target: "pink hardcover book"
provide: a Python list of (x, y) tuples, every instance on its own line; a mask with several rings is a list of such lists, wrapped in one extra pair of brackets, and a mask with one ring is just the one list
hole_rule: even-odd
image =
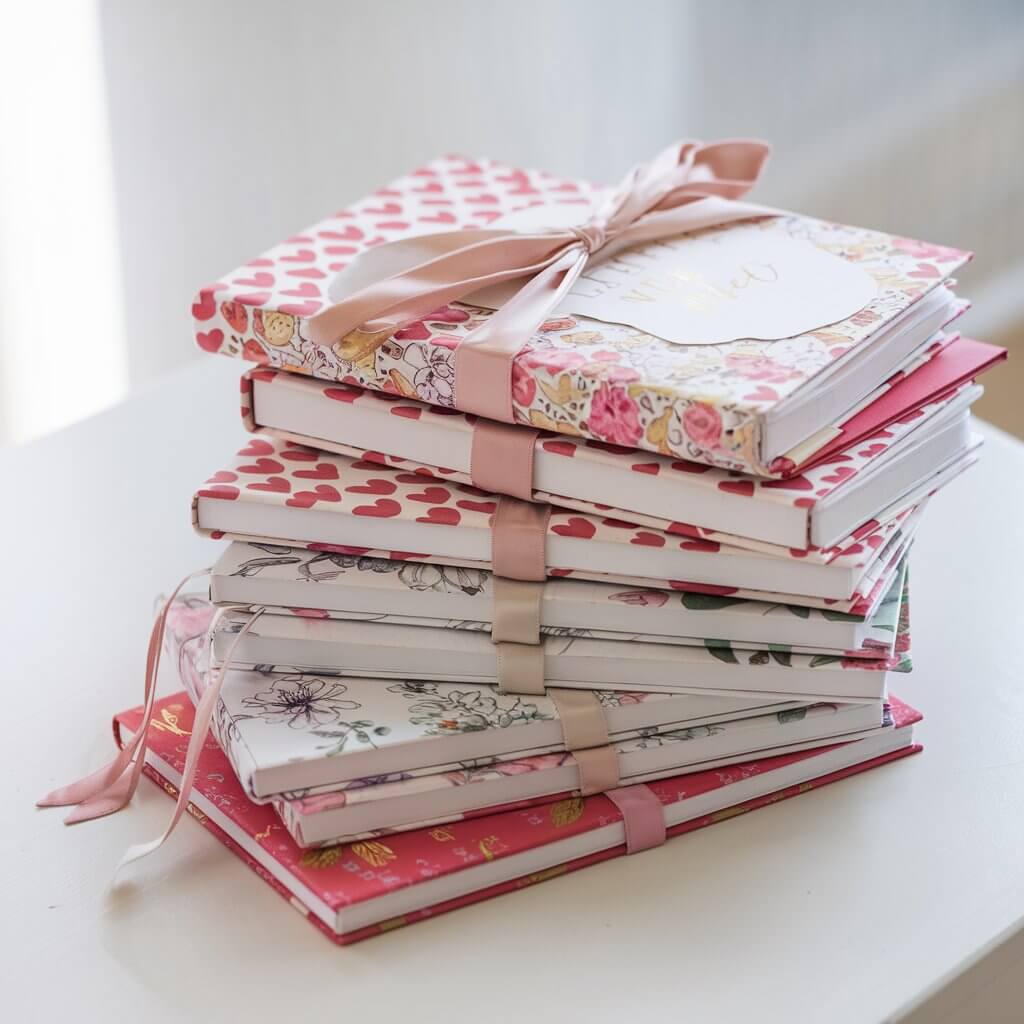
[[(211, 737), (202, 750), (189, 812), (328, 937), (343, 945), (614, 857), (625, 853), (625, 832), (619, 807), (604, 795), (581, 798), (572, 796), (346, 844), (301, 850), (272, 806), (255, 804), (246, 798), (224, 754)], [(672, 837), (797, 794), (921, 750), (913, 741), (913, 725), (921, 716), (905, 705), (894, 705), (894, 728), (877, 737), (649, 783), (648, 787), (662, 805), (667, 835)], [(192, 723), (192, 707), (185, 693), (158, 701), (150, 722), (145, 771), (168, 795), (177, 795)], [(118, 745), (142, 726), (140, 708), (116, 715), (113, 726)]]
[[(193, 497), (193, 522), (202, 534), (248, 541), (265, 541), (353, 553), (389, 552), (393, 558), (487, 569), (491, 559), (491, 523), (499, 498), (466, 484), (431, 481), (411, 469), (326, 453), (277, 438), (256, 437), (201, 487)], [(545, 538), (547, 575), (643, 584), (667, 589), (702, 590), (791, 604), (818, 606), (830, 602), (844, 612), (859, 609), (879, 584), (879, 577), (908, 546), (921, 510), (913, 512), (891, 533), (876, 529), (818, 557), (779, 556), (745, 549), (653, 527), (642, 527), (607, 516), (552, 507)], [(969, 444), (966, 423), (953, 426), (959, 431), (958, 446)]]
[[(664, 529), (690, 527), (691, 536), (762, 550), (798, 548), (817, 554), (817, 549), (840, 542), (869, 519), (886, 520), (900, 507), (906, 507), (940, 467), (956, 458), (950, 442), (935, 438), (966, 410), (981, 391), (968, 385), (977, 374), (1005, 356), (1005, 350), (968, 339), (955, 339), (931, 355), (922, 367), (895, 380), (870, 404), (846, 423), (837, 438), (819, 451), (801, 473), (777, 481), (746, 477), (702, 465), (576, 437), (543, 431), (534, 442), (533, 499)], [(395, 460), (442, 480), (471, 483), (474, 417), (388, 393), (330, 383), (277, 370), (257, 369), (242, 377), (242, 415), (248, 429), (353, 457), (388, 463)]]
[[(512, 365), (511, 417), (517, 424), (764, 476), (783, 476), (806, 462), (891, 375), (912, 363), (960, 307), (947, 284), (970, 257), (967, 252), (720, 199), (702, 201), (748, 219), (713, 225), (620, 254), (598, 252), (581, 280), (523, 344)], [(462, 341), (504, 302), (477, 292), (396, 330), (357, 330), (325, 340), (311, 322), (368, 275), (390, 243), (439, 232), (485, 227), (532, 231), (537, 225), (584, 221), (609, 194), (603, 188), (493, 163), (453, 157), (437, 160), (293, 236), (201, 290), (192, 307), (199, 347), (285, 370), (414, 399), (448, 409), (463, 407), (455, 353)], [(748, 275), (747, 288), (734, 289), (737, 269)], [(610, 271), (618, 272), (622, 289), (611, 286)], [(752, 273), (752, 252), (763, 272)]]

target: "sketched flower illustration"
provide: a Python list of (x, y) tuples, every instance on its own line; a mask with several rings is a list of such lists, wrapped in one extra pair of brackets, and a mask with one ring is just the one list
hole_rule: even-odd
[(477, 731), (492, 728), (502, 728), (531, 721), (552, 719), (551, 715), (540, 711), (536, 704), (511, 695), (491, 696), (480, 690), (439, 690), (436, 683), (405, 682), (388, 687), (389, 691), (397, 693), (415, 701), (410, 706), (412, 724), (424, 726), (431, 735)]
[(343, 684), (319, 678), (300, 675), (292, 675), (278, 678), (269, 689), (243, 699), (242, 705), (255, 711), (256, 715), (268, 723), (286, 723), (291, 728), (299, 729), (329, 725), (337, 721), (342, 711), (358, 709), (361, 705), (355, 701), (342, 699), (348, 688)]

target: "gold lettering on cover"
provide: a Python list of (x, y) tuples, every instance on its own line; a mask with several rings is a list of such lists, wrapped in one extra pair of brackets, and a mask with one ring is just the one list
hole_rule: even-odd
[(564, 827), (578, 820), (584, 811), (584, 800), (579, 797), (573, 797), (551, 804), (549, 811), (549, 816), (552, 823), (555, 827)]
[(449, 829), (445, 827), (439, 827), (430, 830), (428, 834), (433, 839), (438, 842), (447, 842), (455, 839), (454, 833)]

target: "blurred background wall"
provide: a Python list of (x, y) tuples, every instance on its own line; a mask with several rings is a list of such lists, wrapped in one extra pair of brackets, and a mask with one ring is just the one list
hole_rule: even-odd
[(1024, 436), (1024, 312), (1024, 178), (1024, 5), (1019, 0), (863, 2), (853, 5), (778, 1), (588, 0), (343, 0), (291, 3), (275, 0), (104, 0), (40, 1), (14, 23), (0, 85), (0, 443), (57, 429), (137, 388), (157, 386), (170, 370), (199, 356), (190, 338), (189, 307), (195, 289), (301, 227), (439, 153), (463, 152), (610, 181), (675, 137), (751, 134), (771, 139), (776, 152), (757, 199), (814, 214), (977, 250), (960, 288), (976, 302), (964, 330), (1021, 349), (1017, 364), (990, 377), (981, 413)]

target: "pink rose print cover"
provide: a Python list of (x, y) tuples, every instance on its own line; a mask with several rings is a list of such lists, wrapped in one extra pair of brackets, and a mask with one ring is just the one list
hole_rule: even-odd
[[(513, 366), (513, 407), (516, 423), (763, 476), (789, 469), (772, 466), (761, 445), (766, 417), (859, 355), (896, 318), (938, 291), (969, 257), (966, 252), (790, 214), (754, 221), (760, 230), (807, 241), (863, 268), (880, 286), (875, 300), (845, 321), (782, 342), (738, 341), (712, 346), (675, 345), (628, 327), (571, 316), (550, 319), (524, 347)], [(384, 340), (351, 335), (332, 345), (316, 345), (309, 336), (308, 319), (326, 307), (329, 281), (359, 253), (379, 243), (426, 231), (485, 226), (504, 214), (529, 205), (586, 202), (596, 194), (594, 186), (493, 163), (453, 157), (437, 160), (297, 234), (200, 291), (192, 306), (197, 344), (204, 350), (450, 408), (457, 402), (454, 352), (463, 337), (490, 315), (487, 310), (458, 304), (446, 306)], [(955, 308), (950, 297), (934, 328), (948, 320)]]

